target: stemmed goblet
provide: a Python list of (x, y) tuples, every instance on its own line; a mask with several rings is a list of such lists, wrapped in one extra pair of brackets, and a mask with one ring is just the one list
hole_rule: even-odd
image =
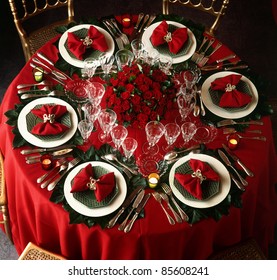
[(81, 134), (82, 138), (85, 143), (88, 142), (88, 139), (91, 134), (91, 133), (93, 129), (93, 124), (90, 122), (86, 120), (81, 120), (78, 124), (78, 129)]
[(190, 122), (184, 122), (181, 126), (181, 131), (184, 142), (184, 146), (187, 146), (188, 142), (192, 139), (196, 131), (196, 125), (194, 123)]
[(128, 162), (130, 161), (132, 156), (138, 145), (138, 143), (134, 138), (130, 137), (126, 137), (124, 141), (122, 142), (122, 146), (124, 154), (127, 159), (127, 163)]
[(123, 141), (124, 141), (128, 134), (128, 130), (122, 125), (115, 125), (111, 130), (111, 136), (112, 140), (115, 145), (115, 149), (118, 150), (119, 150), (121, 146)]
[(110, 136), (110, 132), (116, 121), (117, 117), (116, 113), (112, 110), (107, 108), (108, 109), (102, 109), (98, 117), (99, 124), (102, 130), (98, 135), (99, 140), (102, 142), (109, 142), (112, 140), (108, 137)]
[(88, 98), (91, 104), (92, 103), (94, 105), (98, 105), (100, 104), (105, 92), (105, 88), (104, 85), (98, 82), (90, 82), (87, 88), (88, 88)]
[(164, 133), (167, 144), (167, 145), (163, 147), (164, 151), (166, 151), (170, 150), (170, 149), (177, 139), (181, 132), (180, 126), (178, 124), (174, 123), (169, 123), (165, 125), (165, 133)]
[(85, 119), (92, 123), (95, 128), (95, 126), (94, 124), (101, 111), (101, 106), (99, 105), (95, 105), (89, 102), (85, 104), (84, 103), (83, 107), (82, 107), (84, 111), (84, 115)]
[(83, 70), (84, 72), (87, 76), (89, 80), (94, 76), (96, 69), (98, 66), (98, 61), (96, 59), (92, 58), (86, 58), (84, 61), (84, 68)]
[(180, 123), (184, 122), (188, 119), (188, 115), (192, 112), (193, 108), (193, 105), (191, 104), (192, 96), (191, 94), (180, 94), (177, 98), (177, 102), (179, 110), (179, 114), (180, 114), (176, 119), (176, 123)]
[(142, 148), (144, 154), (150, 154), (154, 155), (158, 153), (159, 149), (158, 145), (157, 144), (160, 139), (163, 135), (165, 131), (165, 128), (163, 124), (157, 121), (151, 121), (146, 124), (145, 129), (147, 140), (147, 142), (145, 142)]
[(106, 81), (109, 77), (109, 74), (112, 67), (115, 59), (114, 55), (108, 55), (105, 53), (104, 53), (100, 55), (99, 59), (101, 67), (104, 73), (103, 76), (103, 77)]
[(164, 55), (160, 55), (159, 58), (159, 66), (160, 70), (164, 72), (166, 75), (170, 75), (171, 74), (169, 69), (170, 69), (173, 63), (173, 61), (172, 57)]

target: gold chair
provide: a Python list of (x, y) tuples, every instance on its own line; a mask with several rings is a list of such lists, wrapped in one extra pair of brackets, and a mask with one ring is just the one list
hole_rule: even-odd
[(5, 182), (4, 165), (4, 161), (3, 156), (1, 150), (0, 153), (0, 213), (2, 213), (2, 220), (0, 220), (0, 224), (4, 224), (4, 226), (5, 232), (8, 237), (13, 244), (13, 242), (10, 227), (8, 209), (7, 203), (6, 188)]
[(31, 242), (29, 242), (19, 257), (18, 260), (66, 260), (65, 258), (60, 255), (54, 253), (44, 249), (38, 246)]
[(164, 16), (169, 14), (169, 6), (178, 5), (186, 6), (188, 8), (198, 10), (207, 14), (209, 14), (213, 21), (212, 22), (211, 26), (206, 28), (208, 29), (205, 31), (209, 33), (213, 36), (215, 31), (218, 27), (221, 19), (225, 14), (225, 12), (229, 3), (229, 0), (209, 0), (211, 1), (199, 0), (196, 1), (192, 0), (162, 0), (162, 7)]
[[(59, 26), (69, 25), (68, 24), (74, 21), (74, 13), (73, 0), (20, 0), (22, 1), (9, 0), (9, 2), (15, 25), (19, 35), (21, 42), (25, 58), (27, 62), (33, 54), (50, 39), (55, 37), (58, 33), (54, 30)], [(66, 18), (63, 20), (60, 18)]]

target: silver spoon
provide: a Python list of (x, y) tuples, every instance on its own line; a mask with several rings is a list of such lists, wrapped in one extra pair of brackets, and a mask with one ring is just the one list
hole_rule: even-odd
[(17, 85), (17, 89), (23, 89), (21, 88), (31, 87), (43, 85), (53, 85), (51, 81), (43, 80), (45, 81), (39, 82), (41, 83), (31, 84), (21, 84)]
[(177, 151), (172, 151), (165, 154), (164, 158), (166, 161), (170, 161), (174, 159), (178, 156), (179, 153), (183, 153), (189, 151), (197, 149), (201, 148), (200, 147), (199, 145), (194, 145), (196, 146), (193, 146), (189, 148), (183, 150)]
[(120, 162), (114, 154), (107, 154), (103, 156), (105, 158), (112, 161), (115, 161), (122, 166), (131, 172), (132, 174), (137, 175), (138, 175), (138, 172), (135, 170)]

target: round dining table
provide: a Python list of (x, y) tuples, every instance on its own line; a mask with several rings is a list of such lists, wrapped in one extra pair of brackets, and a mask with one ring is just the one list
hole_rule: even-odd
[[(247, 184), (245, 192), (240, 192), (233, 183), (231, 189), (240, 194), (241, 200), (241, 205), (230, 205), (225, 213), (219, 219), (215, 219), (209, 214), (200, 218), (197, 222), (191, 224), (192, 217), (186, 222), (170, 224), (165, 214), (157, 201), (151, 195), (145, 206), (143, 216), (136, 220), (132, 228), (128, 233), (118, 230), (118, 224), (111, 228), (103, 227), (97, 223), (91, 226), (76, 222), (62, 204), (51, 201), (53, 191), (43, 190), (37, 182), (37, 178), (45, 173), (40, 164), (26, 164), (25, 156), (21, 154), (22, 149), (34, 148), (30, 145), (14, 147), (15, 136), (12, 125), (7, 123), (9, 118), (5, 113), (15, 108), (21, 101), (17, 93), (19, 84), (33, 83), (33, 70), (30, 59), (18, 74), (7, 89), (0, 107), (0, 149), (4, 156), (4, 164), (11, 229), (14, 245), (19, 255), (30, 241), (46, 249), (61, 255), (68, 259), (87, 260), (182, 260), (188, 259), (195, 260), (207, 259), (215, 252), (249, 238), (255, 238), (265, 255), (268, 255), (268, 246), (274, 241), (274, 227), (277, 220), (277, 198), (275, 190), (277, 163), (272, 131), (270, 116), (266, 115), (261, 116), (262, 125), (251, 124), (248, 129), (260, 130), (266, 141), (240, 139), (239, 147), (234, 152), (245, 165), (254, 173), (254, 177), (246, 176)], [(39, 51), (55, 62), (60, 58), (58, 44), (60, 34), (43, 46)], [(139, 144), (133, 156), (138, 160), (142, 154), (142, 144), (147, 141), (144, 128), (140, 129), (128, 126), (128, 136), (136, 138)], [(207, 149), (215, 151), (227, 143), (226, 136), (223, 132), (224, 127), (218, 127), (215, 139), (205, 145)], [(91, 135), (87, 144), (80, 145), (80, 149), (86, 150), (92, 146), (98, 150), (102, 143), (98, 139), (99, 127)], [(223, 44), (221, 48), (210, 57), (209, 64), (213, 64), (216, 60), (233, 53), (229, 47)], [(175, 107), (169, 115), (169, 119), (160, 121), (165, 124), (174, 120), (178, 113)], [(158, 144), (163, 155), (162, 147), (166, 143), (163, 136)], [(145, 187), (145, 193), (152, 193), (156, 189)], [(176, 143), (182, 143), (181, 134)], [(191, 119), (199, 121), (199, 118), (191, 116)], [(252, 136), (246, 129), (245, 135)], [(113, 215), (121, 208), (118, 206)], [(241, 171), (240, 167), (235, 164), (236, 168)], [(192, 141), (192, 145), (198, 144)]]

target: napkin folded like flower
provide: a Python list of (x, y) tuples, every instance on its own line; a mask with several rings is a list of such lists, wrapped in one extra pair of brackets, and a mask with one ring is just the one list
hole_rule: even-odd
[(114, 172), (112, 172), (105, 174), (101, 176), (97, 179), (94, 178), (94, 174), (93, 167), (89, 164), (84, 168), (75, 176), (71, 190), (71, 193), (83, 191), (90, 190), (94, 191), (95, 197), (98, 202), (100, 202), (104, 199), (114, 190), (115, 186), (115, 179)]
[(231, 74), (224, 77), (214, 80), (211, 84), (211, 88), (214, 90), (219, 90), (224, 92), (220, 99), (220, 101), (219, 106), (224, 107), (237, 108), (242, 107), (246, 105), (251, 102), (251, 96), (245, 93), (239, 91), (236, 87), (240, 80), (242, 76), (243, 75)]
[(87, 48), (91, 48), (103, 52), (107, 51), (108, 47), (105, 37), (98, 29), (93, 26), (91, 26), (88, 30), (87, 36), (83, 39), (81, 39), (76, 35), (74, 33), (68, 32), (68, 47), (71, 52), (79, 59), (82, 60), (83, 58), (83, 54), (86, 52)]
[(69, 127), (63, 124), (58, 122), (59, 118), (61, 118), (64, 114), (68, 112), (66, 106), (60, 105), (50, 105), (44, 104), (41, 108), (37, 109), (33, 109), (32, 108), (31, 113), (35, 115), (39, 118), (43, 120), (44, 121), (37, 124), (32, 128), (31, 132), (34, 134), (43, 136), (50, 135), (54, 135), (62, 133), (66, 131)]
[(184, 44), (187, 40), (188, 39), (187, 28), (179, 28), (177, 29), (173, 32), (172, 33), (168, 31), (168, 24), (164, 19), (153, 31), (153, 32), (150, 38), (151, 42), (153, 46), (157, 46), (162, 45), (166, 43), (168, 44), (169, 50), (171, 53), (176, 54), (178, 53)]
[(190, 174), (185, 174), (177, 173), (176, 172), (175, 177), (182, 186), (192, 195), (196, 198), (200, 200), (202, 200), (202, 186), (203, 181), (208, 180), (215, 181), (219, 181), (220, 179), (219, 175), (206, 163), (196, 159), (190, 159), (189, 164), (194, 173)]

